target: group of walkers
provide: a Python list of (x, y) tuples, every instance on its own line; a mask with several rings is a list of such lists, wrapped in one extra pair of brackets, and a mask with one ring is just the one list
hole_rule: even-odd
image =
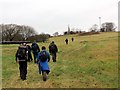
[[(69, 40), (68, 39), (67, 37), (65, 40), (66, 45), (68, 45)], [(71, 39), (73, 43), (74, 39), (74, 38), (72, 37)]]
[(33, 61), (32, 55), (31, 52), (33, 53), (34, 61), (34, 63), (38, 65), (39, 70), (39, 74), (42, 74), (43, 80), (44, 81), (48, 80), (47, 79), (47, 75), (49, 74), (50, 70), (48, 63), (50, 60), (50, 54), (52, 57), (53, 62), (56, 62), (56, 54), (58, 51), (58, 49), (55, 43), (53, 42), (55, 41), (52, 41), (49, 46), (49, 52), (47, 51), (45, 46), (42, 46), (40, 51), (39, 45), (35, 42), (33, 42), (31, 46), (26, 44), (27, 43), (22, 43), (18, 48), (16, 54), (16, 61), (19, 65), (20, 74), (20, 78), (23, 80), (26, 80), (27, 70), (27, 62), (29, 62)]

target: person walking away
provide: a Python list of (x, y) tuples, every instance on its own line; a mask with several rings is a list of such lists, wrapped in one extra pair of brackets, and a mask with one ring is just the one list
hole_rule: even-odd
[(67, 38), (65, 40), (67, 46), (68, 42), (68, 39)]
[(50, 54), (52, 57), (53, 62), (56, 62), (56, 57), (57, 57), (56, 53), (58, 52), (58, 49), (55, 43), (54, 42), (53, 40), (51, 44), (50, 42), (49, 49)]
[(32, 51), (34, 58), (34, 63), (36, 63), (38, 56), (38, 54), (40, 51), (38, 44), (35, 42), (33, 42), (31, 46)]
[(32, 57), (31, 53), (31, 49), (30, 45), (27, 45), (28, 51), (28, 62), (31, 62), (33, 60)]
[(73, 43), (74, 39), (73, 36), (71, 40), (72, 40)]
[(21, 80), (26, 80), (27, 70), (27, 62), (28, 56), (28, 52), (27, 48), (26, 43), (22, 44), (18, 47), (18, 49), (16, 53), (16, 63), (19, 63), (19, 67), (20, 75)]
[(48, 63), (50, 60), (50, 56), (48, 52), (46, 51), (46, 47), (44, 46), (42, 46), (42, 51), (38, 53), (38, 58), (37, 62), (39, 70), (39, 74), (43, 73), (42, 74), (43, 81), (46, 81), (47, 79), (47, 75), (49, 74), (50, 70)]

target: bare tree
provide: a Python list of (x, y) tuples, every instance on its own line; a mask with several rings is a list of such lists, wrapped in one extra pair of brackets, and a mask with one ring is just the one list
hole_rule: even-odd
[(4, 24), (6, 25), (2, 24), (0, 25), (0, 29), (2, 32), (2, 41), (13, 41), (15, 37), (16, 38), (19, 38), (16, 36), (22, 36), (20, 38), (23, 40), (27, 40), (25, 39), (31, 36), (36, 34), (34, 29), (32, 27), (28, 26), (21, 25), (11, 24)]
[(12, 41), (15, 37), (20, 31), (21, 30), (17, 28), (19, 27), (14, 24), (8, 24), (6, 25), (2, 25), (2, 39), (6, 41)]
[(112, 22), (107, 22), (102, 24), (102, 28), (101, 31), (106, 32), (115, 31), (116, 27), (114, 23)]
[(99, 25), (95, 24), (90, 28), (90, 32), (94, 32), (98, 31), (98, 26)]
[(57, 32), (56, 32), (52, 35), (57, 36), (60, 34)]
[(19, 33), (22, 35), (23, 40), (25, 40), (29, 37), (34, 36), (37, 34), (33, 28), (29, 26), (24, 26), (23, 24), (22, 29), (23, 30)]

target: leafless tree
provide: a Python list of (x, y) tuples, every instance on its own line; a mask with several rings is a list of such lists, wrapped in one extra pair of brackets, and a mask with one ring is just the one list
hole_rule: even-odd
[(22, 36), (22, 39), (25, 40), (27, 40), (25, 39), (35, 34), (35, 31), (32, 27), (23, 25), (9, 24), (4, 24), (6, 25), (2, 24), (0, 25), (0, 29), (2, 32), (2, 41), (13, 41), (15, 37), (16, 38), (18, 36)]
[(4, 25), (3, 24), (1, 25), (2, 29), (2, 39), (6, 41), (12, 41), (15, 37), (20, 31), (20, 29), (18, 28), (19, 27), (14, 24), (10, 24)]
[(57, 36), (60, 34), (57, 32), (56, 32), (52, 35)]
[(112, 22), (105, 22), (107, 23), (103, 23), (102, 26), (102, 31), (106, 32), (115, 31), (116, 27), (114, 23)]
[(95, 24), (90, 28), (90, 32), (94, 32), (98, 31), (98, 26), (99, 25)]
[(20, 33), (22, 36), (23, 40), (25, 40), (29, 37), (31, 36), (35, 36), (37, 34), (35, 30), (33, 30), (35, 29), (29, 26), (24, 26), (23, 24), (22, 29)]

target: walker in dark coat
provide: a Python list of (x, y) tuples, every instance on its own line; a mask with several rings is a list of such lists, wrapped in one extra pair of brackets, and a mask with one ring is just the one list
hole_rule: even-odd
[(68, 43), (68, 39), (66, 37), (65, 41), (67, 45)]
[[(22, 44), (21, 46), (19, 46), (17, 51), (16, 54), (16, 62), (19, 63), (20, 77), (22, 80), (26, 80), (27, 70), (27, 61), (28, 55), (27, 57), (28, 53), (27, 55), (28, 50), (26, 45), (23, 46)], [(20, 48), (24, 48), (26, 52), (26, 53), (25, 57), (23, 57), (19, 54), (19, 50)]]
[(58, 52), (58, 49), (55, 43), (54, 42), (53, 40), (51, 44), (50, 42), (49, 49), (49, 51), (52, 57), (54, 63), (55, 61), (56, 63), (56, 57), (57, 57), (56, 53)]
[(34, 58), (34, 63), (36, 63), (38, 56), (38, 54), (40, 51), (38, 44), (35, 42), (33, 42), (31, 46), (31, 48)]

